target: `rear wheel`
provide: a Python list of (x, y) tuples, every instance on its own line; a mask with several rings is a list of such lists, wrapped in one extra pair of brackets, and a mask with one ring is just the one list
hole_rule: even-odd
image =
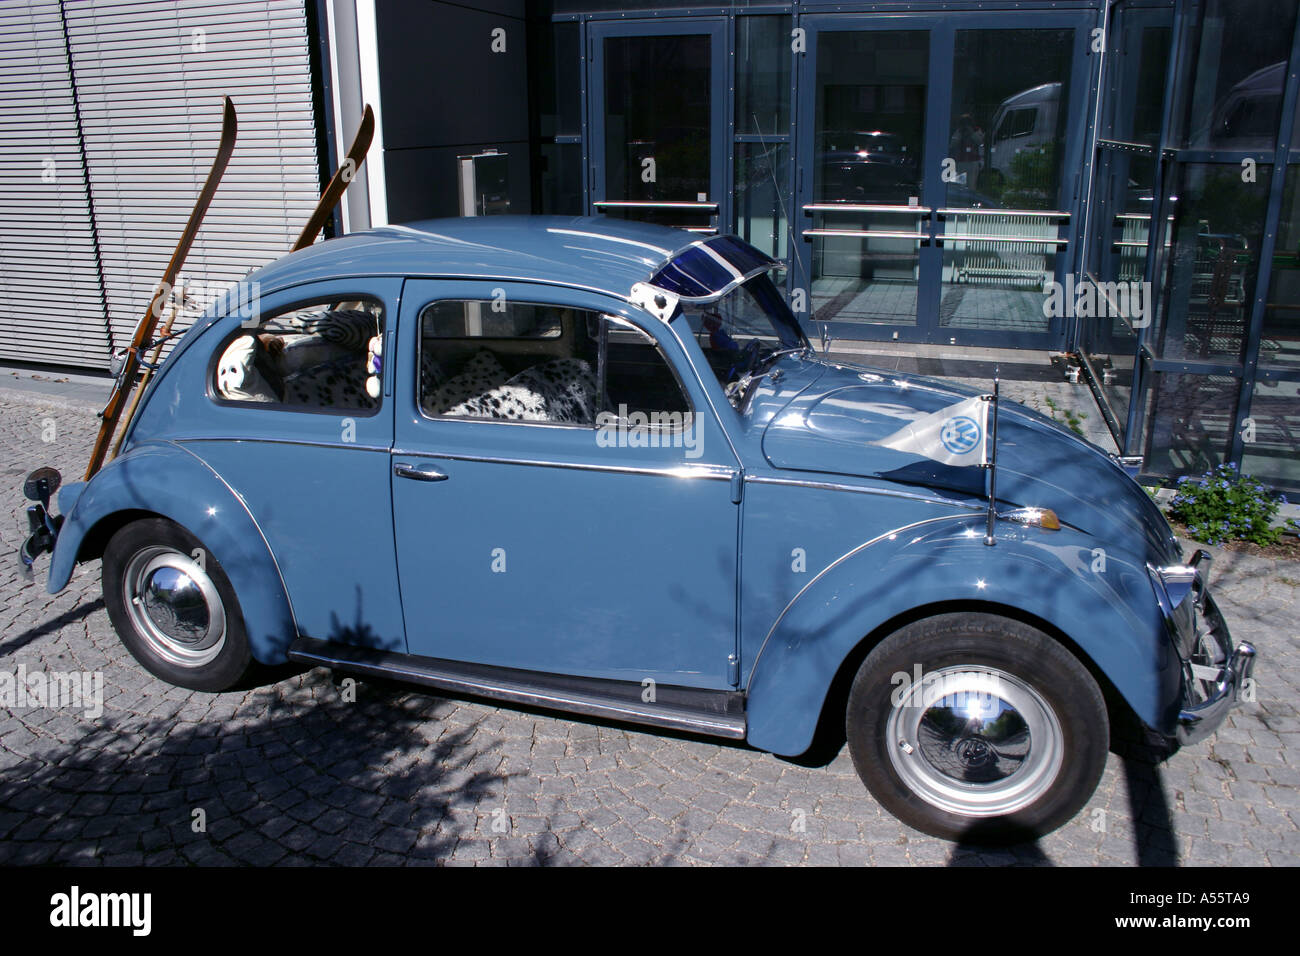
[(854, 766), (871, 792), (891, 813), (921, 831), (944, 838), (995, 841), (1030, 839), (1059, 827), (1077, 814), (1094, 792), (1105, 765), (1109, 736), (1106, 706), (1096, 682), (1079, 661), (1048, 634), (1022, 623), (986, 613), (941, 615), (913, 623), (887, 638), (863, 661), (849, 695), (846, 730)]
[(110, 540), (104, 552), (102, 567), (104, 598), (112, 622), (123, 643), (141, 665), (156, 676), (177, 686), (206, 691), (222, 691), (242, 683), (253, 665), (243, 619), (234, 591), (221, 565), (197, 538), (175, 523), (160, 518), (137, 521), (123, 527)]

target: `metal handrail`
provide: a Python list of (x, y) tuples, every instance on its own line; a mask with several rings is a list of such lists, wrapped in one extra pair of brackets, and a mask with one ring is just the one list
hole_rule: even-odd
[(607, 200), (603, 201), (593, 201), (592, 205), (596, 207), (629, 208), (678, 209), (718, 210), (719, 204), (714, 202), (664, 201), (639, 201), (617, 200)]
[(849, 230), (827, 229), (806, 229), (801, 232), (803, 237), (853, 237), (907, 239), (926, 241), (930, 239), (929, 235), (919, 232), (886, 231), (882, 230)]
[(942, 217), (954, 215), (971, 216), (1013, 216), (1043, 218), (1066, 220), (1071, 219), (1071, 213), (1063, 211), (1054, 211), (1003, 209), (966, 208), (940, 208), (937, 213)]
[(968, 241), (997, 242), (1021, 244), (1032, 244), (1062, 246), (1068, 246), (1069, 240), (1060, 238), (1039, 238), (977, 234), (965, 235), (944, 233), (935, 236), (936, 241), (941, 244), (945, 241)]
[(804, 212), (810, 214), (817, 212), (875, 212), (882, 213), (926, 215), (934, 211), (931, 207), (882, 204), (822, 203), (814, 203), (801, 206)]

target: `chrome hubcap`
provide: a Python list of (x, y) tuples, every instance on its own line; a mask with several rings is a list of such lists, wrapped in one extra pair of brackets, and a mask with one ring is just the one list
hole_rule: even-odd
[(160, 657), (177, 666), (199, 667), (215, 659), (221, 651), (226, 638), (226, 621), (223, 606), (215, 586), (201, 566), (189, 556), (170, 548), (152, 547), (137, 552), (128, 563), (123, 578), (125, 603), (136, 631)]
[(1009, 673), (994, 668), (950, 667), (929, 673), (903, 690), (887, 721), (888, 751), (893, 767), (912, 791), (935, 807), (953, 813), (977, 818), (1013, 813), (1032, 804), (1050, 788), (1062, 767), (1065, 743), (1058, 719), (1044, 698), (1029, 685)]

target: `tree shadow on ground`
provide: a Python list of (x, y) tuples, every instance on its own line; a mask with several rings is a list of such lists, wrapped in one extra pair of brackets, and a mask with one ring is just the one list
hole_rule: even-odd
[[(456, 712), (451, 703), (385, 687), (358, 683), (353, 703), (321, 671), (259, 692), (270, 700), (245, 702), (223, 721), (205, 713), (214, 697), (194, 694), (173, 719), (110, 712), (54, 745), (34, 748), (29, 758), (0, 772), (0, 864), (131, 862), (214, 865), (226, 864), (444, 862), (468, 839), (476, 845), (469, 859), (490, 857), (493, 813), (504, 808), (508, 779), (496, 744), (480, 739), (478, 722), (441, 727), (440, 718)], [(552, 860), (554, 840), (512, 841), (511, 862), (545, 864)]]
[(105, 607), (103, 599), (99, 598), (94, 600), (81, 603), (53, 618), (12, 637), (6, 637), (0, 645), (0, 657), (8, 656), (41, 638), (57, 632), (69, 625), (81, 621)]

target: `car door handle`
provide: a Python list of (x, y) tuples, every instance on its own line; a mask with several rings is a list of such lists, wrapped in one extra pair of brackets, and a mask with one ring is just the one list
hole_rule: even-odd
[(449, 476), (432, 465), (425, 463), (415, 465), (407, 463), (395, 463), (394, 468), (394, 474), (400, 477), (429, 482), (447, 480)]

